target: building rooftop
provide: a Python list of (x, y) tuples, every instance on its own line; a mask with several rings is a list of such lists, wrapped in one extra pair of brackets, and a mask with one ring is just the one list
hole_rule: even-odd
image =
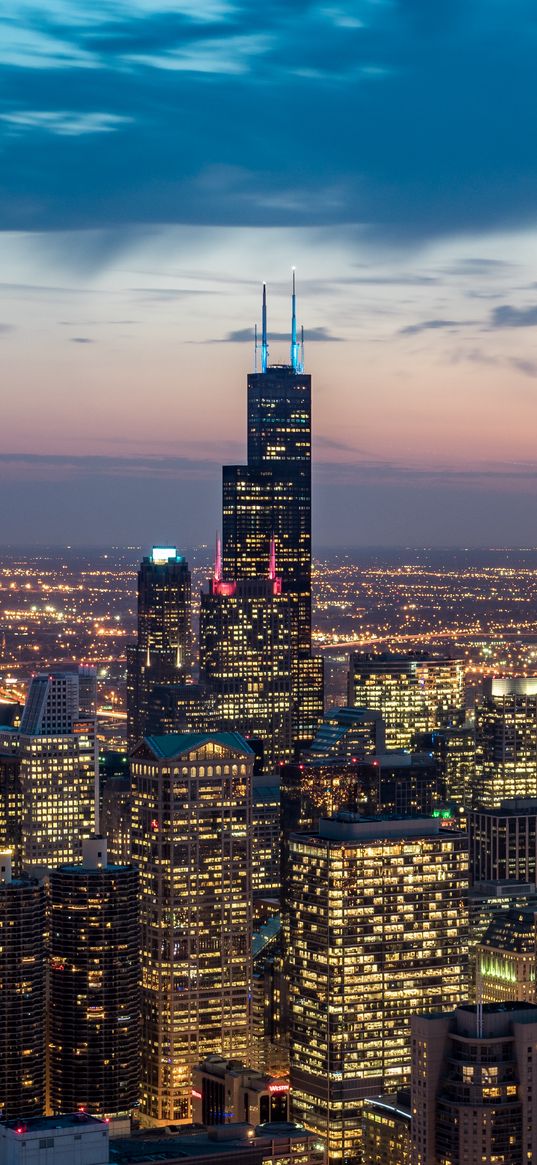
[(330, 818), (322, 818), (319, 825), (319, 840), (331, 840), (347, 843), (396, 838), (403, 839), (413, 837), (432, 837), (439, 834), (443, 837), (465, 836), (461, 830), (446, 828), (441, 819), (425, 816), (405, 817), (385, 815), (376, 817), (362, 817), (354, 813), (341, 812)]
[(531, 954), (535, 956), (536, 950), (537, 920), (537, 908), (522, 910), (515, 910), (511, 909), (494, 916), (481, 940), (479, 945), (519, 954)]
[(241, 734), (233, 732), (212, 732), (208, 733), (184, 733), (150, 736), (143, 738), (156, 757), (168, 759), (182, 755), (206, 744), (211, 742), (220, 744), (238, 752), (253, 756), (253, 751)]
[(269, 1139), (303, 1137), (308, 1135), (301, 1126), (290, 1123), (272, 1123), (255, 1126), (238, 1123), (233, 1125), (219, 1126), (208, 1130), (202, 1126), (191, 1126), (187, 1130), (183, 1125), (143, 1130), (126, 1138), (114, 1138), (110, 1143), (110, 1165), (130, 1165), (136, 1163), (170, 1162), (214, 1156), (215, 1162), (225, 1161), (232, 1165), (235, 1161), (240, 1162), (241, 1153), (261, 1145)]
[(53, 1130), (86, 1127), (92, 1125), (107, 1128), (107, 1123), (92, 1115), (82, 1112), (66, 1114), (54, 1116), (7, 1120), (4, 1127), (18, 1133), (52, 1132)]

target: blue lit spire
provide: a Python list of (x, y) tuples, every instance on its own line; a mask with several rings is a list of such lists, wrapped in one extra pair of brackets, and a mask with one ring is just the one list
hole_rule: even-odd
[(292, 273), (292, 309), (291, 332), (291, 347), (290, 351), (291, 357), (291, 365), (294, 372), (298, 371), (298, 351), (297, 334), (296, 311), (296, 297), (295, 270), (293, 266)]
[(262, 328), (261, 351), (261, 372), (263, 373), (267, 372), (268, 360), (267, 319), (266, 287), (266, 283), (263, 283), (262, 312)]

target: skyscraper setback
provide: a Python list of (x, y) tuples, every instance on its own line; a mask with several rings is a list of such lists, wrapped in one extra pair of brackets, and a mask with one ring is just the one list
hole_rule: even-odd
[(293, 707), (293, 735), (297, 746), (309, 743), (323, 712), (323, 683), (322, 660), (311, 655), (311, 379), (303, 370), (303, 343), (297, 342), (295, 285), (293, 276), (291, 345), (290, 364), (268, 365), (266, 290), (263, 286), (263, 320), (261, 346), (261, 368), (248, 376), (248, 433), (247, 466), (223, 466), (223, 557), (224, 579), (238, 579), (264, 577), (271, 543), (274, 539), (277, 573), (282, 576), (283, 593), (289, 595), (291, 620), (291, 668)]

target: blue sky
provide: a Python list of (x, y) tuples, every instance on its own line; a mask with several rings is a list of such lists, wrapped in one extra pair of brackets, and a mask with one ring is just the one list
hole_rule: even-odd
[(0, 139), (2, 155), (0, 186), (0, 370), (7, 388), (0, 448), (0, 478), (19, 502), (4, 515), (0, 541), (203, 541), (211, 538), (219, 508), (219, 463), (244, 457), (245, 372), (261, 279), (269, 280), (272, 329), (282, 336), (288, 324), (288, 270), (296, 263), (308, 361), (315, 382), (316, 532), (319, 543), (534, 543), (537, 352), (537, 187), (535, 71), (537, 12), (529, 0), (356, 0), (352, 3), (228, 3), (224, 0), (96, 0), (90, 7), (75, 0), (16, 1), (0, 17)]

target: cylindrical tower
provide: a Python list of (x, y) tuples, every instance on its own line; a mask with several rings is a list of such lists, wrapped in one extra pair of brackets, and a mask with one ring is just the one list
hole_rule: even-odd
[(6, 853), (0, 855), (0, 1119), (27, 1118), (43, 1115), (45, 1103), (45, 960), (44, 942), (45, 922), (45, 893), (43, 884), (36, 879), (27, 877), (12, 878), (11, 859)]
[(108, 864), (106, 841), (101, 838), (92, 838), (84, 843), (82, 865), (63, 865), (52, 872), (50, 880), (50, 902), (51, 924), (49, 1054), (49, 1103), (54, 1114), (82, 1110), (101, 1116), (128, 1116), (137, 1103), (139, 1091), (140, 1057), (140, 1018), (138, 874), (134, 867)]

